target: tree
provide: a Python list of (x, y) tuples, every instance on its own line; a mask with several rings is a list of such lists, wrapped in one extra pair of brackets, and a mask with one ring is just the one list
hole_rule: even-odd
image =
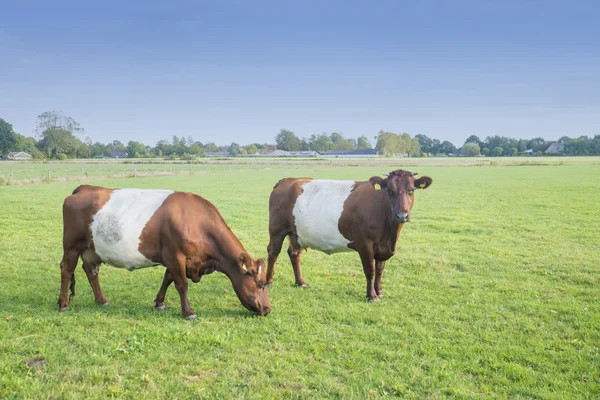
[(481, 154), (487, 157), (490, 153), (490, 149), (486, 147), (485, 147), (480, 150)]
[(13, 129), (13, 125), (4, 120), (0, 118), (0, 155), (5, 155), (9, 153), (17, 143), (17, 137)]
[(296, 151), (300, 150), (301, 144), (300, 140), (291, 130), (281, 129), (279, 134), (275, 137), (277, 148), (281, 150), (290, 151)]
[(360, 150), (368, 149), (372, 149), (372, 145), (371, 143), (365, 135), (361, 136), (357, 139), (357, 149)]
[(384, 132), (382, 129), (377, 137), (376, 149), (382, 154), (387, 157), (393, 156), (397, 156), (400, 152), (400, 141), (398, 135), (391, 132)]
[(472, 142), (468, 142), (463, 145), (462, 150), (461, 152), (462, 156), (469, 157), (474, 157), (479, 155), (480, 153), (480, 146), (476, 143)]
[(254, 154), (258, 152), (258, 149), (256, 145), (254, 144), (252, 144), (246, 147), (247, 154)]
[(479, 145), (481, 149), (483, 143), (481, 141), (478, 136), (474, 135), (471, 135), (466, 139), (465, 144), (468, 143), (474, 143)]
[(106, 151), (106, 145), (102, 144), (103, 143), (96, 142), (91, 145), (90, 148), (91, 157), (96, 157), (105, 155)]
[(456, 148), (451, 142), (447, 141), (443, 141), (440, 145), (439, 148), (439, 152), (446, 155), (452, 154), (456, 153), (457, 149)]
[(318, 135), (312, 134), (308, 141), (309, 143), (310, 150), (321, 152), (335, 148), (335, 144), (331, 143), (329, 136), (324, 133)]
[(140, 142), (136, 141), (129, 141), (127, 147), (127, 153), (129, 158), (137, 158), (144, 157), (146, 154), (146, 148), (144, 144)]
[(193, 144), (189, 146), (189, 149), (190, 153), (196, 156), (202, 156), (203, 154), (203, 150), (198, 143), (193, 143)]
[(213, 142), (209, 142), (204, 145), (203, 150), (206, 152), (217, 152), (219, 151), (219, 147)]
[(507, 153), (509, 157), (510, 156), (514, 156), (518, 153), (518, 149), (514, 147), (510, 148), (509, 148)]
[(233, 156), (236, 157), (240, 154), (240, 147), (238, 143), (232, 142), (228, 149), (228, 153)]
[(76, 157), (81, 155), (82, 143), (80, 139), (74, 136), (74, 133), (82, 132), (83, 128), (72, 118), (64, 115), (60, 112), (54, 111), (48, 111), (38, 115), (36, 130), (41, 139), (38, 145), (49, 157), (58, 158), (58, 154), (64, 154), (70, 157)]
[(12, 150), (15, 151), (22, 151), (27, 153), (31, 155), (35, 159), (40, 159), (44, 158), (44, 153), (37, 148), (38, 141), (32, 137), (26, 137), (21, 134), (15, 133), (17, 141)]
[(36, 127), (36, 133), (43, 136), (43, 132), (48, 129), (53, 128), (59, 128), (72, 134), (75, 133), (84, 131), (80, 124), (72, 118), (64, 115), (60, 112), (52, 110), (53, 111), (48, 111), (38, 115), (38, 121)]
[(39, 145), (49, 158), (58, 158), (58, 154), (64, 154), (73, 158), (77, 156), (77, 151), (81, 146), (82, 142), (69, 131), (58, 127), (46, 128), (42, 133), (43, 138), (40, 140)]
[(545, 139), (540, 137), (536, 137), (538, 138), (534, 138), (529, 141), (527, 147), (529, 149), (533, 149), (538, 146), (543, 145), (546, 143)]
[(497, 146), (499, 147), (494, 147), (491, 151), (491, 155), (495, 157), (501, 156), (504, 150), (503, 151), (502, 147), (501, 147)]

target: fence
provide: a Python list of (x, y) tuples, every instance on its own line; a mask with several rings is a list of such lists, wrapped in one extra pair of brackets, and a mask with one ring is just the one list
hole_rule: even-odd
[(160, 176), (169, 175), (195, 174), (219, 172), (244, 171), (280, 169), (292, 170), (302, 168), (320, 169), (345, 164), (337, 161), (297, 160), (275, 160), (210, 160), (202, 162), (110, 162), (4, 162), (0, 163), (0, 185), (48, 183), (64, 181), (83, 181), (103, 178)]

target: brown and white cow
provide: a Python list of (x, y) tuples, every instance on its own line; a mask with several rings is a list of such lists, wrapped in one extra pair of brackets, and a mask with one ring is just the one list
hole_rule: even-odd
[[(263, 259), (253, 260), (230, 229), (215, 206), (205, 199), (195, 194), (165, 190), (129, 189), (112, 189), (86, 185), (81, 185), (65, 199), (63, 207), (63, 219), (64, 225), (63, 242), (64, 254), (61, 264), (61, 288), (58, 302), (60, 311), (65, 311), (75, 293), (74, 271), (80, 256), (97, 303), (108, 304), (99, 283), (98, 273), (100, 264), (104, 263), (131, 271), (161, 264), (166, 267), (163, 282), (155, 300), (155, 309), (164, 310), (164, 298), (168, 287), (173, 281), (180, 297), (183, 316), (188, 319), (196, 319), (195, 314), (188, 303), (188, 278), (197, 283), (203, 275), (218, 271), (228, 276), (241, 303), (249, 310), (260, 315), (266, 315), (271, 311)], [(66, 297), (70, 281), (71, 296)]]
[(301, 275), (300, 260), (301, 251), (308, 248), (319, 250), (329, 254), (354, 250), (359, 253), (367, 281), (366, 296), (372, 302), (383, 296), (381, 282), (381, 278), (386, 261), (395, 254), (398, 237), (405, 222), (411, 222), (410, 212), (413, 206), (415, 189), (424, 189), (432, 185), (432, 179), (426, 175), (416, 180), (415, 174), (401, 169), (388, 174), (386, 178), (375, 176), (364, 182), (332, 180), (316, 180), (309, 178), (286, 178), (279, 181), (275, 186), (271, 194), (269, 204), (269, 233), (267, 283), (272, 283), (275, 263), (280, 252), (285, 236), (289, 237), (288, 253), (294, 270), (296, 285), (307, 287)]

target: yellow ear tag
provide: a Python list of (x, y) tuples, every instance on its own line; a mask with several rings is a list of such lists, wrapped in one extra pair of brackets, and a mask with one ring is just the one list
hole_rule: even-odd
[(244, 263), (243, 265), (242, 263), (241, 268), (246, 272), (247, 272), (247, 268)]
[(426, 183), (421, 183), (419, 187), (422, 188), (424, 188), (426, 185)]
[(375, 191), (376, 190), (380, 190), (381, 188), (381, 187), (377, 182), (374, 186)]

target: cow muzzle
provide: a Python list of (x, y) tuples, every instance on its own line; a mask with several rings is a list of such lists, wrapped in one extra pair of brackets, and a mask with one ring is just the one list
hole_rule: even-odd
[(410, 214), (408, 213), (395, 213), (394, 216), (394, 221), (398, 223), (401, 223), (410, 222)]

